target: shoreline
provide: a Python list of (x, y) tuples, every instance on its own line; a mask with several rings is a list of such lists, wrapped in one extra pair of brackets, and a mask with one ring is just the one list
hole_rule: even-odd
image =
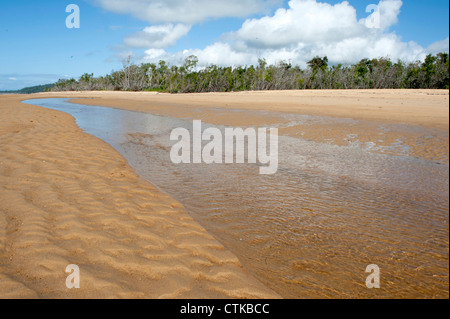
[[(381, 90), (313, 91), (265, 91), (226, 93), (170, 94), (131, 92), (85, 92), (90, 97), (84, 98), (77, 92), (68, 93), (72, 103), (79, 104), (103, 106), (178, 118), (188, 118), (203, 121), (210, 124), (240, 127), (248, 127), (256, 125), (268, 126), (281, 123), (278, 134), (321, 143), (348, 146), (357, 143), (370, 146), (376, 144), (371, 151), (398, 156), (410, 156), (449, 165), (449, 146), (448, 142), (449, 124), (449, 92), (444, 90)], [(288, 114), (311, 117), (312, 125), (293, 124)], [(354, 121), (349, 125), (337, 125), (335, 119)], [(329, 117), (330, 121), (321, 121)]]
[[(104, 91), (69, 92), (52, 92), (34, 94), (38, 97), (39, 95), (60, 97), (97, 99), (101, 106), (113, 107), (139, 111), (157, 111), (162, 112), (161, 107), (168, 108), (164, 112), (171, 114), (173, 108), (177, 111), (193, 108), (212, 109), (217, 107), (232, 110), (258, 110), (299, 114), (317, 116), (325, 116), (341, 118), (353, 118), (357, 120), (399, 124), (401, 123), (448, 130), (449, 100), (449, 90), (395, 90), (387, 89), (385, 90), (331, 90), (251, 91), (224, 93), (202, 93), (176, 94), (148, 92), (126, 92)], [(120, 100), (126, 100), (136, 102), (133, 108), (126, 104), (118, 107)], [(83, 104), (84, 101), (73, 102)]]

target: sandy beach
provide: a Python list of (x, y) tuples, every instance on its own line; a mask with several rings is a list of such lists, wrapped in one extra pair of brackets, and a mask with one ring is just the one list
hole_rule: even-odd
[[(0, 298), (279, 298), (277, 294), (267, 288), (244, 270), (237, 258), (222, 246), (187, 214), (181, 205), (139, 177), (113, 148), (100, 140), (80, 131), (71, 115), (19, 103), (32, 96), (0, 96), (0, 248)], [(65, 268), (73, 263), (80, 267), (82, 289), (67, 290)]]
[[(70, 98), (73, 103), (117, 108), (185, 119), (199, 119), (211, 124), (243, 127), (279, 123), (281, 136), (300, 137), (308, 141), (343, 146), (353, 143), (351, 136), (358, 136), (358, 143), (364, 144), (376, 141), (379, 147), (372, 152), (405, 157), (404, 151), (407, 145), (407, 156), (448, 166), (449, 160), (449, 92), (437, 90), (385, 90), (369, 91), (306, 91), (217, 93), (180, 95), (124, 92), (79, 92), (0, 96), (0, 298), (270, 298), (291, 297), (289, 293), (278, 293), (246, 267), (241, 260), (187, 212), (182, 205), (142, 178), (113, 147), (99, 139), (83, 132), (69, 114), (20, 103), (23, 99)], [(333, 121), (304, 126), (291, 123), (283, 114), (295, 114), (356, 121), (351, 126), (342, 126)], [(65, 267), (70, 264), (80, 265), (83, 289), (67, 290)], [(431, 297), (445, 297), (445, 287)], [(315, 267), (297, 262), (295, 268)], [(400, 142), (402, 147), (392, 147)]]

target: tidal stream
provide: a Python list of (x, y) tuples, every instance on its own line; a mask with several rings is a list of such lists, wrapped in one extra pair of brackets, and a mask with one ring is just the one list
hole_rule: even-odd
[[(407, 156), (397, 156), (375, 153), (360, 145), (342, 146), (326, 144), (285, 136), (279, 137), (279, 169), (276, 175), (260, 175), (257, 164), (173, 164), (170, 158), (171, 147), (170, 134), (173, 129), (182, 127), (192, 131), (192, 119), (179, 119), (104, 107), (87, 106), (69, 103), (67, 99), (39, 99), (24, 102), (71, 114), (83, 130), (107, 142), (119, 151), (141, 176), (183, 204), (190, 215), (238, 257), (246, 269), (261, 281), (286, 298), (449, 298), (449, 166)], [(381, 289), (367, 289), (365, 268), (371, 264), (377, 264), (381, 270)], [(310, 121), (310, 117), (292, 114), (292, 121), (298, 123)], [(346, 125), (346, 120), (340, 119), (341, 125)]]

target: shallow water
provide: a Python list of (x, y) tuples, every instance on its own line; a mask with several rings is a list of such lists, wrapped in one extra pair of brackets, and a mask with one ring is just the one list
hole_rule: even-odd
[[(374, 153), (362, 145), (340, 146), (318, 143), (291, 137), (280, 137), (280, 166), (277, 174), (270, 176), (259, 175), (259, 166), (251, 164), (207, 165), (172, 164), (169, 154), (173, 143), (169, 139), (172, 128), (182, 127), (192, 130), (192, 121), (110, 108), (78, 105), (69, 103), (64, 99), (27, 100), (28, 103), (66, 112), (73, 115), (82, 129), (106, 141), (119, 150), (139, 174), (183, 204), (191, 215), (228, 248), (236, 254), (244, 266), (260, 280), (283, 296), (289, 298), (448, 298), (449, 276), (449, 165), (403, 156), (394, 156)], [(376, 263), (381, 269), (381, 289), (371, 290), (366, 287), (366, 266)], [(292, 123), (317, 123), (334, 120), (327, 118), (292, 115)], [(342, 126), (354, 120), (340, 120)]]

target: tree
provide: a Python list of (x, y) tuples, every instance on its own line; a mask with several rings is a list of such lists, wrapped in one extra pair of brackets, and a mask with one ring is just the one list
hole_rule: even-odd
[(449, 79), (449, 54), (447, 53), (439, 53), (437, 56), (438, 59), (437, 72), (436, 86), (441, 89), (449, 89), (450, 82)]
[(325, 71), (328, 67), (328, 57), (321, 58), (317, 56), (307, 63), (308, 65), (312, 70), (317, 72), (319, 69), (323, 71)]
[(187, 72), (187, 73), (191, 73), (192, 71), (197, 65), (199, 61), (198, 57), (194, 55), (190, 55), (190, 56), (186, 58), (184, 63), (184, 67)]

